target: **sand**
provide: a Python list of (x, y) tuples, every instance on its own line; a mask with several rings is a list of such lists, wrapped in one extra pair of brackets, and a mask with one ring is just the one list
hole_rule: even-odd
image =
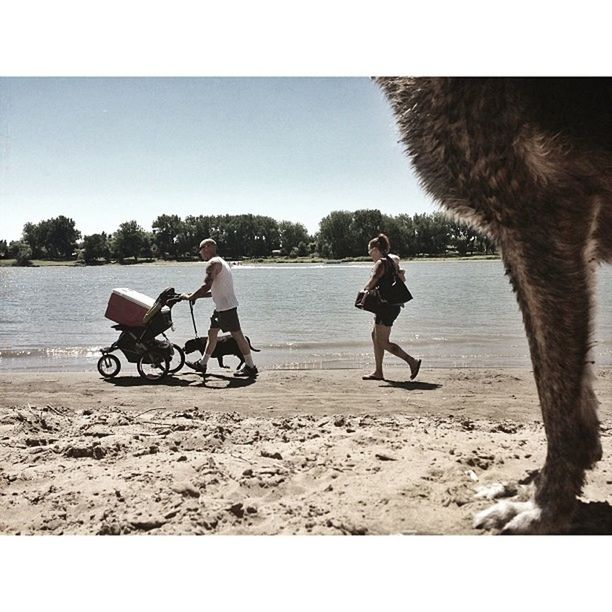
[[(544, 463), (545, 441), (533, 378), (528, 370), (500, 369), (427, 369), (424, 365), (418, 381), (410, 382), (404, 368), (388, 368), (386, 381), (362, 381), (358, 370), (263, 371), (255, 382), (233, 379), (229, 372), (216, 369), (204, 382), (199, 375), (185, 371), (161, 384), (148, 384), (126, 368), (115, 380), (105, 381), (96, 373), (0, 373), (0, 534), (482, 534), (472, 527), (473, 514), (493, 503), (485, 496), (529, 496), (533, 472)], [(590, 472), (573, 533), (612, 533), (612, 461), (610, 457), (612, 417), (612, 369), (597, 370), (596, 390), (600, 400), (604, 459)]]

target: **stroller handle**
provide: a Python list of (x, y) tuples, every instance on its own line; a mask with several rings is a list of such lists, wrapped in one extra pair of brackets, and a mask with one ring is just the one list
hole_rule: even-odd
[(174, 287), (168, 287), (159, 294), (153, 305), (145, 314), (143, 318), (143, 321), (145, 325), (165, 306), (172, 308), (177, 302), (181, 301), (181, 295), (175, 292)]
[(176, 294), (176, 295), (167, 299), (165, 305), (171, 307), (182, 300), (181, 296), (180, 294)]

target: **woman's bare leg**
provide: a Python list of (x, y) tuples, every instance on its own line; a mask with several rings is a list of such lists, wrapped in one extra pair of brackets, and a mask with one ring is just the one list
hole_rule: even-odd
[(390, 333), (392, 328), (388, 326), (381, 325), (377, 325), (377, 337), (379, 345), (381, 348), (402, 359), (410, 366), (411, 372), (414, 372), (419, 361), (404, 351), (398, 344), (394, 343), (389, 340)]
[(383, 367), (384, 349), (380, 343), (378, 328), (385, 327), (375, 324), (372, 330), (371, 336), (373, 344), (375, 361), (375, 370), (373, 373), (363, 377), (365, 379), (374, 379), (376, 380), (383, 379)]

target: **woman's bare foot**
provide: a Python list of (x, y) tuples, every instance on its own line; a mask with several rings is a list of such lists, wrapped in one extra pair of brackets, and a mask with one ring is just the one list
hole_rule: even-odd
[(383, 375), (376, 372), (374, 372), (374, 373), (362, 376), (362, 380), (382, 380), (384, 379)]
[(416, 360), (416, 363), (414, 367), (411, 367), (411, 374), (410, 378), (411, 380), (415, 379), (419, 372), (422, 360), (418, 359), (420, 360)]

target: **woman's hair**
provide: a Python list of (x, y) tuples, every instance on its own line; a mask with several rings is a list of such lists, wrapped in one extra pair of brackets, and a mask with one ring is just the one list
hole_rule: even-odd
[(388, 238), (385, 234), (381, 233), (377, 237), (370, 240), (368, 244), (368, 248), (372, 248), (374, 247), (378, 248), (381, 252), (385, 254), (390, 251), (390, 242)]

